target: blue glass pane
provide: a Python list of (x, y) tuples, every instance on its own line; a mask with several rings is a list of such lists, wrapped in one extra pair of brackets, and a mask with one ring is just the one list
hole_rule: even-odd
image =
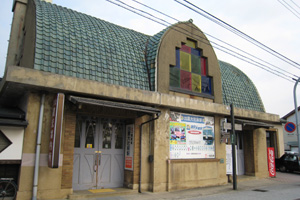
[(201, 54), (200, 50), (199, 50), (192, 48), (191, 49), (191, 53), (192, 55), (201, 56)]
[(204, 76), (201, 76), (201, 87), (202, 93), (211, 94), (212, 94), (212, 78)]
[(176, 66), (174, 67), (180, 68), (180, 49), (176, 49)]

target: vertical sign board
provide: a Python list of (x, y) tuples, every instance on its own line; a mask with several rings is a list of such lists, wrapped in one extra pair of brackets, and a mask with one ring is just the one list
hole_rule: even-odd
[(232, 145), (226, 145), (226, 173), (227, 175), (231, 175), (233, 174), (232, 171), (233, 171), (232, 168)]
[(64, 101), (65, 97), (63, 93), (58, 93), (54, 100), (53, 105), (53, 107), (51, 119), (51, 124), (50, 135), (49, 148), (48, 167), (53, 168), (58, 168), (59, 166), (59, 158), (61, 142), (62, 127), (63, 121)]
[(134, 125), (132, 124), (130, 125), (126, 125), (126, 130), (125, 147), (125, 169), (128, 170), (133, 170), (133, 160), (134, 142)]
[(271, 177), (275, 177), (276, 175), (275, 159), (275, 154), (274, 149), (273, 147), (269, 147), (267, 148), (268, 158), (268, 162), (269, 176)]

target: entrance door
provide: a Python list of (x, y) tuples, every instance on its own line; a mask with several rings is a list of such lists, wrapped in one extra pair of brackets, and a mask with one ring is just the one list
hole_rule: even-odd
[(124, 144), (123, 140), (124, 136), (124, 124), (116, 120), (108, 119), (101, 119), (94, 117), (78, 117), (77, 119), (75, 139), (73, 172), (73, 190), (82, 190), (99, 188), (118, 187), (122, 187), (123, 183), (124, 157)]
[(244, 166), (244, 157), (243, 140), (243, 136), (242, 132), (237, 132), (236, 136), (237, 136), (236, 154), (237, 160), (236, 158), (237, 164), (237, 175), (243, 175), (245, 173)]

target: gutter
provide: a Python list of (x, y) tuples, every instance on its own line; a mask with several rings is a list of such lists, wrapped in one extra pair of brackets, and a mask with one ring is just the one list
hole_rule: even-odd
[(39, 169), (40, 151), (41, 145), (42, 127), (44, 110), (45, 96), (45, 94), (42, 94), (40, 106), (39, 120), (38, 125), (38, 129), (36, 145), (35, 162), (33, 182), (33, 193), (32, 200), (37, 200), (38, 181)]
[(144, 125), (150, 122), (154, 121), (158, 119), (161, 113), (160, 112), (155, 114), (157, 115), (156, 117), (152, 119), (142, 123), (140, 126), (140, 163), (139, 178), (139, 185), (138, 192), (141, 193), (141, 183), (142, 167), (142, 131), (143, 125)]

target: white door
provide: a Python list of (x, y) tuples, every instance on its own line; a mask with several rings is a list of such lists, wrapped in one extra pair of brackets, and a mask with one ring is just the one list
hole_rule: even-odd
[(94, 118), (92, 117), (77, 117), (74, 154), (73, 175), (73, 190), (82, 190), (99, 188), (118, 187), (122, 187), (123, 183), (124, 157), (124, 124), (115, 120)]
[(245, 174), (244, 165), (244, 159), (243, 136), (242, 132), (237, 132), (236, 136), (237, 136), (236, 155), (236, 159), (237, 163), (236, 161), (237, 169), (237, 175), (241, 175)]

